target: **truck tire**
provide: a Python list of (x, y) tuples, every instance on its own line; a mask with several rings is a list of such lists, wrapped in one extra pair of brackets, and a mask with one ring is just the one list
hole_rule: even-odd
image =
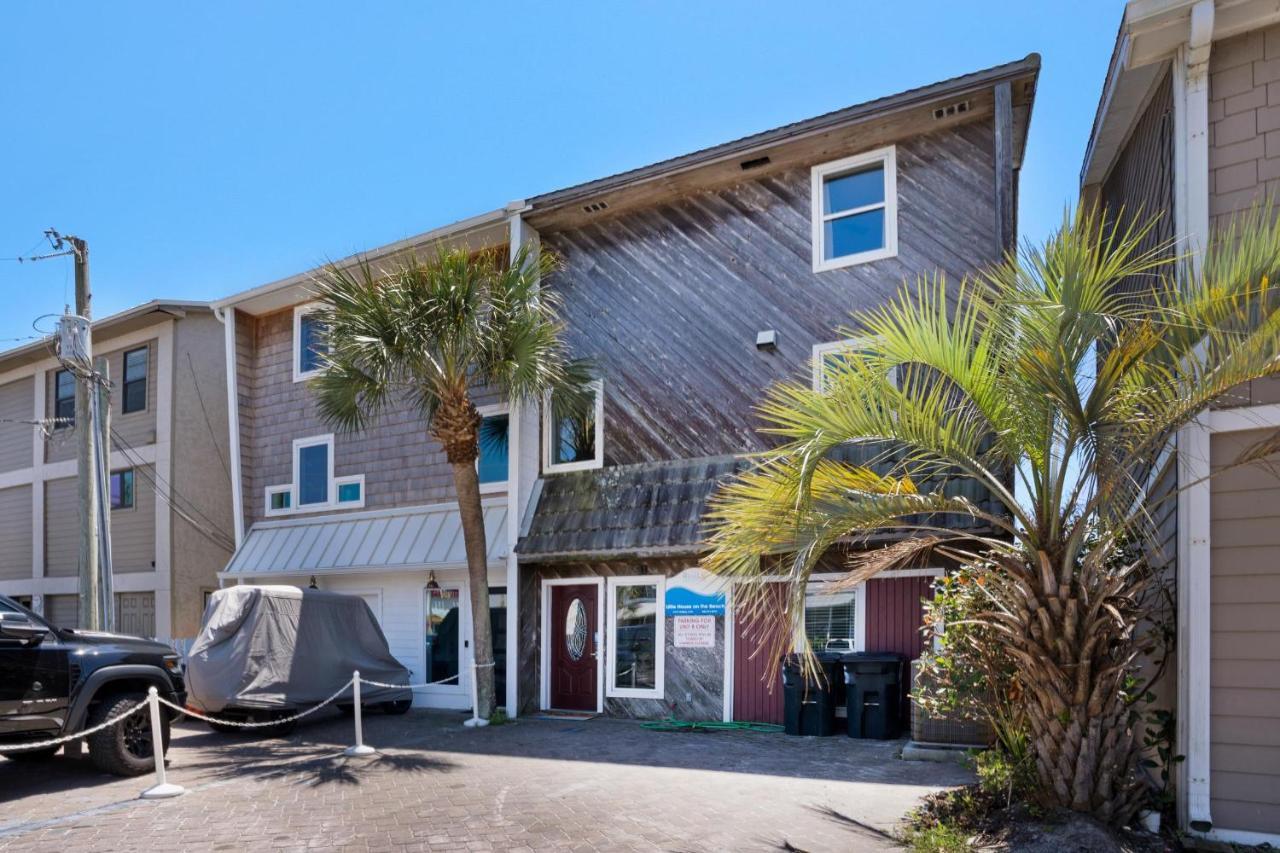
[(386, 701), (381, 703), (381, 707), (384, 713), (390, 715), (402, 715), (407, 713), (410, 709), (412, 705), (412, 698)]
[[(119, 776), (135, 776), (154, 771), (153, 743), (149, 715), (145, 707), (108, 728), (87, 737), (91, 761), (102, 771)], [(144, 699), (146, 695), (139, 693), (126, 693), (111, 696), (98, 703), (89, 715), (87, 726), (92, 727), (124, 712)], [(167, 750), (170, 738), (169, 716), (161, 714), (161, 732), (163, 748)]]

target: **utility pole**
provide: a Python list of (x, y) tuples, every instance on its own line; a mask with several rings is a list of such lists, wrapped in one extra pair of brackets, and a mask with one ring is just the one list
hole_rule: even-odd
[[(75, 266), (75, 316), (62, 318), (60, 359), (76, 380), (74, 419), (78, 442), (77, 463), (80, 536), (79, 559), (79, 627), (101, 631), (103, 624), (103, 607), (100, 579), (100, 494), (102, 480), (97, 457), (98, 390), (92, 354), (91, 327), (91, 298), (87, 242), (79, 237), (59, 234), (55, 229), (45, 231), (57, 253), (73, 255)], [(104, 438), (103, 450), (110, 447), (109, 442)], [(63, 252), (64, 243), (70, 246), (70, 251)]]
[[(98, 478), (95, 474), (95, 431), (92, 426), (93, 421), (91, 385), (83, 376), (77, 376), (75, 403), (75, 419), (78, 437), (77, 467), (79, 492), (79, 520), (81, 533), (79, 555), (79, 598), (81, 627), (91, 630), (102, 630), (99, 582)], [(72, 246), (75, 265), (75, 314), (87, 321), (91, 320), (91, 298), (87, 242), (80, 238), (69, 236), (63, 239)], [(90, 349), (83, 353), (86, 368), (92, 370), (92, 353)]]

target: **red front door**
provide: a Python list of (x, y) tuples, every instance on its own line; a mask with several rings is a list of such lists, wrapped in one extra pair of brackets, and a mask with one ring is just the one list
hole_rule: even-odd
[(736, 611), (734, 621), (733, 690), (733, 720), (781, 724), (784, 720), (783, 693), (777, 668), (771, 660), (781, 646), (779, 642), (780, 635), (789, 631), (782, 618), (785, 588), (783, 584), (768, 584), (768, 594), (777, 604), (750, 614), (742, 610)]
[(551, 586), (550, 627), (548, 639), (550, 643), (550, 704), (553, 709), (587, 711), (598, 711), (598, 659), (596, 643), (598, 600), (598, 588), (595, 583), (569, 586)]

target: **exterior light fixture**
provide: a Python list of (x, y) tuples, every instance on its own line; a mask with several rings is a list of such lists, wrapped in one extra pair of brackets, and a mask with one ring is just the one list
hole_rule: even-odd
[(429, 575), (428, 581), (426, 585), (427, 590), (437, 591), (441, 588), (436, 579), (434, 571), (431, 571)]

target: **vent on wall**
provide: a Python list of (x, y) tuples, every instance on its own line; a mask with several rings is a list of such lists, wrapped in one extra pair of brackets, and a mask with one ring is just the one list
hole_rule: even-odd
[(740, 168), (744, 171), (755, 169), (768, 165), (771, 161), (768, 155), (741, 161)]
[(933, 109), (933, 116), (935, 120), (939, 120), (967, 113), (970, 108), (970, 102), (966, 100)]
[(582, 206), (583, 211), (587, 213), (595, 213), (600, 212), (608, 208), (607, 202), (601, 201), (595, 201)]

